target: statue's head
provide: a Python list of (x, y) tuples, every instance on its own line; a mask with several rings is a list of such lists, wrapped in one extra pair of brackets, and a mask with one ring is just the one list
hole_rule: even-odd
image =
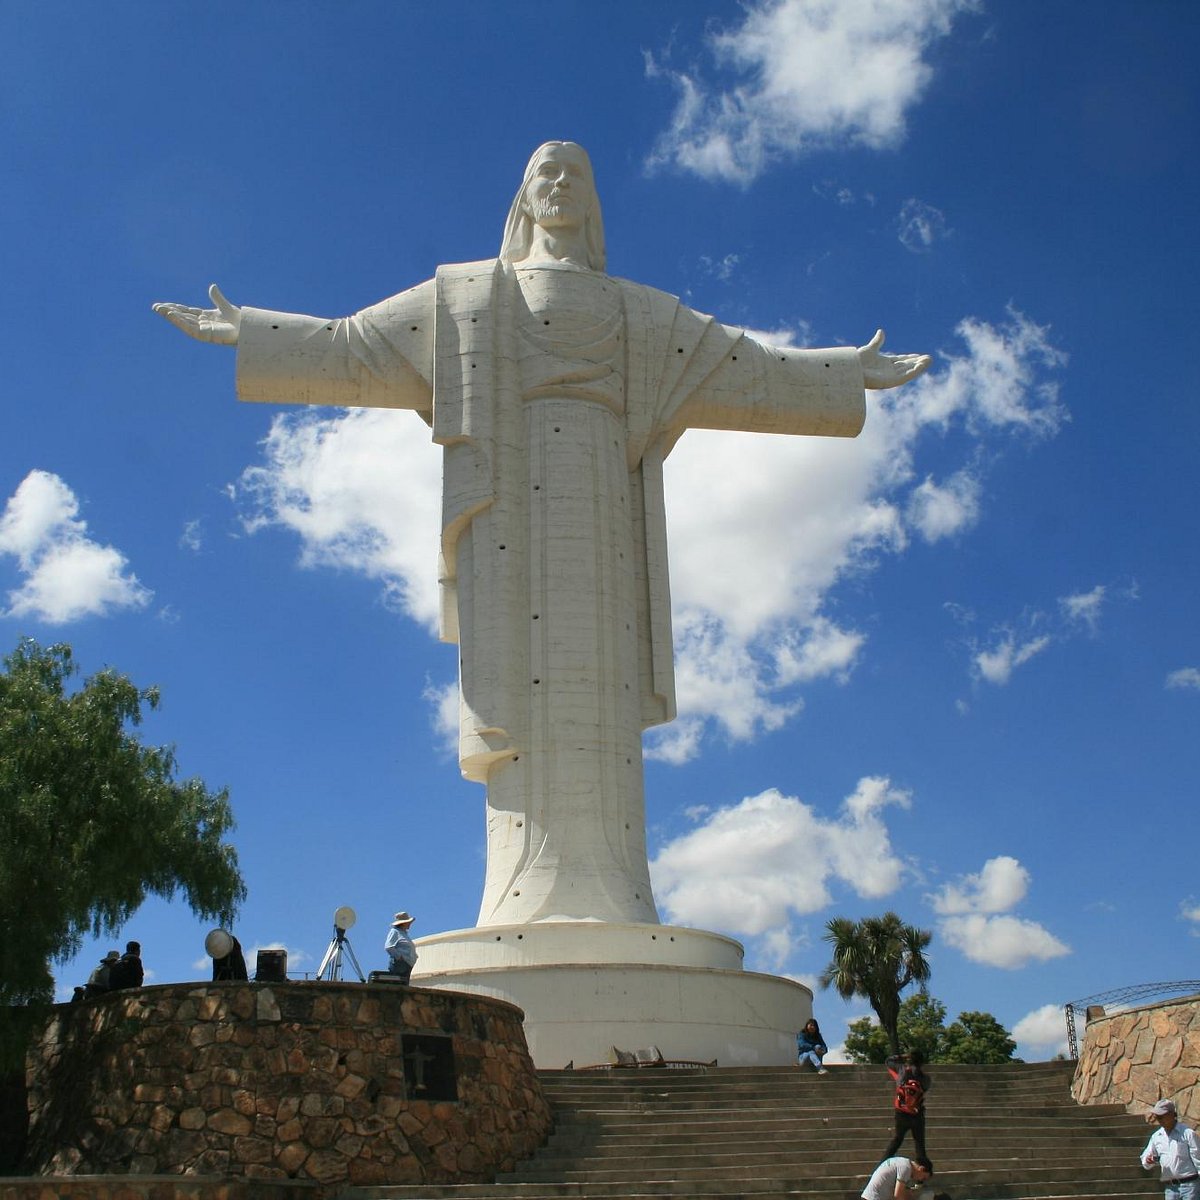
[(521, 186), (510, 209), (500, 253), (503, 262), (518, 263), (528, 257), (535, 225), (551, 229), (581, 223), (587, 248), (588, 265), (592, 270), (605, 271), (606, 258), (602, 218), (589, 157), (584, 149), (574, 142), (552, 141), (541, 145), (529, 160)]

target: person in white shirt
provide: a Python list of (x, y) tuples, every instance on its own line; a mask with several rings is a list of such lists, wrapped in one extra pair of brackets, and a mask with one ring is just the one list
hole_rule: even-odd
[(1166, 1200), (1200, 1200), (1200, 1145), (1192, 1129), (1178, 1121), (1175, 1103), (1168, 1099), (1157, 1101), (1146, 1117), (1158, 1125), (1140, 1156), (1143, 1169), (1151, 1170), (1157, 1163), (1165, 1190)]
[(921, 1157), (913, 1159), (897, 1156), (886, 1159), (876, 1168), (861, 1195), (862, 1200), (901, 1200), (918, 1195), (925, 1184), (933, 1175), (933, 1165), (927, 1158)]

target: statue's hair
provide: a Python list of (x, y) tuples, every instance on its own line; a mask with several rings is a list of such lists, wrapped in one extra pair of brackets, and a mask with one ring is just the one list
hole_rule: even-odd
[(576, 143), (567, 141), (549, 141), (538, 147), (528, 162), (522, 182), (510, 209), (506, 223), (500, 253), (500, 260), (507, 263), (519, 263), (528, 256), (532, 243), (533, 221), (525, 205), (525, 192), (545, 152), (552, 148), (569, 147), (578, 152), (587, 168), (587, 177), (591, 192), (591, 202), (585, 215), (584, 234), (588, 258), (588, 265), (592, 270), (603, 272), (606, 268), (606, 255), (602, 216), (590, 160), (585, 150)]

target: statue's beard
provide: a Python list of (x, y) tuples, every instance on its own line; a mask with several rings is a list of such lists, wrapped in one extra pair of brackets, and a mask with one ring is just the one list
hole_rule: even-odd
[[(579, 211), (577, 206), (570, 199), (559, 196), (552, 196), (537, 201), (532, 205), (531, 215), (535, 224), (541, 225), (560, 226), (564, 223), (564, 218), (571, 219), (576, 217)], [(582, 224), (581, 216), (578, 223)]]

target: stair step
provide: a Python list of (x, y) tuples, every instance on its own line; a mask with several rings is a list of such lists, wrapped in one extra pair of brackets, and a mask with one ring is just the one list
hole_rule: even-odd
[[(836, 1066), (825, 1077), (791, 1067), (541, 1072), (542, 1083), (555, 1113), (555, 1130), (540, 1152), (492, 1184), (366, 1187), (346, 1189), (337, 1200), (687, 1200), (856, 1200), (891, 1132), (890, 1086), (878, 1067)], [(1147, 1136), (1145, 1122), (1116, 1105), (1079, 1107), (1070, 1096), (1073, 1063), (933, 1068), (934, 1087), (929, 1100), (929, 1150), (940, 1167), (928, 1194), (942, 1190), (960, 1200), (1121, 1200), (1162, 1195), (1159, 1183), (1139, 1167), (1136, 1156)]]

